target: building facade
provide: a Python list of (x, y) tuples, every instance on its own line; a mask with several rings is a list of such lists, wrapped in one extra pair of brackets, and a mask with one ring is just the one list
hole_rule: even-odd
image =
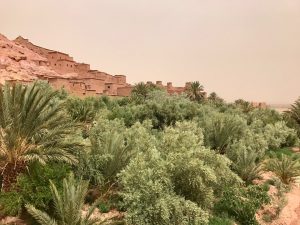
[[(41, 59), (34, 62), (39, 66), (45, 66), (56, 72), (60, 76), (43, 76), (45, 75), (38, 76), (38, 78), (47, 82), (56, 89), (64, 88), (69, 93), (80, 97), (89, 96), (99, 96), (103, 95), (112, 96), (129, 96), (132, 90), (133, 86), (127, 83), (125, 75), (113, 75), (100, 71), (91, 69), (89, 64), (77, 62), (72, 57), (65, 53), (41, 47), (30, 42), (29, 40), (20, 36), (14, 40), (15, 43), (32, 51), (40, 55)], [(185, 91), (189, 84), (188, 82), (184, 87), (174, 87), (170, 81), (167, 85), (163, 85), (161, 81), (156, 81), (155, 85), (164, 88), (169, 94), (181, 93)], [(149, 84), (153, 82), (146, 82)]]

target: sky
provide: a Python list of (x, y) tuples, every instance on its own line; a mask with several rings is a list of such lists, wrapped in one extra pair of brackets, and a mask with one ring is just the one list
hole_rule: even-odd
[(294, 102), (300, 95), (300, 0), (71, 0), (0, 0), (0, 32), (11, 40), (20, 35), (38, 45), (70, 54), (77, 61), (91, 64), (91, 68), (100, 70), (112, 74), (123, 74), (127, 76), (127, 81), (132, 84), (142, 81), (155, 81), (160, 80), (164, 83), (171, 81), (174, 86), (182, 86), (188, 81), (199, 81), (208, 93), (215, 91), (219, 95), (228, 101), (242, 98), (249, 101), (262, 101), (281, 104)]

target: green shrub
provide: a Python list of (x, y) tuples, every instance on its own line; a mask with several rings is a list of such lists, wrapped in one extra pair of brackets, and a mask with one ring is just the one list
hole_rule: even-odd
[(21, 212), (24, 205), (27, 204), (33, 204), (42, 209), (48, 211), (50, 211), (52, 198), (49, 186), (49, 180), (51, 180), (56, 184), (58, 184), (58, 188), (61, 188), (60, 182), (67, 174), (70, 169), (69, 166), (65, 165), (61, 163), (50, 163), (49, 165), (43, 166), (37, 163), (30, 166), (30, 174), (24, 174), (19, 176), (16, 186), (18, 191), (4, 192), (0, 192), (0, 205), (2, 206), (1, 213), (5, 215), (15, 216)]
[[(264, 129), (264, 134), (267, 141), (270, 149), (274, 149), (278, 148), (282, 146), (288, 146), (295, 144), (297, 139), (297, 134), (295, 130), (288, 127), (284, 121), (280, 121), (273, 124), (267, 124), (265, 128)], [(293, 143), (293, 138), (295, 141), (295, 143)]]
[(208, 219), (208, 213), (217, 197), (219, 197), (222, 192), (223, 187), (229, 185), (235, 186), (241, 181), (238, 176), (231, 171), (230, 166), (230, 162), (226, 157), (208, 149), (203, 146), (203, 137), (202, 130), (197, 126), (197, 122), (177, 122), (174, 127), (168, 127), (159, 136), (160, 141), (156, 144), (156, 148), (150, 148), (138, 154), (119, 175), (120, 181), (123, 188), (122, 195), (127, 212), (126, 216), (129, 224), (140, 224), (144, 225), (161, 224), (199, 224), (206, 223)]
[(15, 191), (10, 191), (12, 192), (1, 192), (0, 195), (0, 212), (1, 216), (16, 216), (20, 214), (21, 214), (23, 204), (22, 197), (19, 193)]
[(183, 196), (187, 199), (197, 203), (199, 205), (204, 208), (210, 208), (212, 205), (215, 198), (222, 192), (223, 186), (236, 184), (241, 180), (231, 171), (230, 166), (231, 162), (225, 157), (204, 147), (202, 130), (198, 127), (196, 123), (184, 121), (186, 122), (179, 122), (173, 127), (166, 128), (163, 134), (162, 140), (159, 146), (162, 156), (170, 165), (169, 169), (174, 187), (175, 192), (179, 195)]
[(216, 216), (214, 216), (210, 218), (209, 221), (208, 225), (233, 225), (234, 223), (234, 221), (233, 221), (228, 218), (224, 218)]
[(109, 212), (109, 206), (104, 202), (100, 202), (97, 207), (98, 207), (98, 208), (101, 213), (105, 213)]
[(235, 188), (226, 188), (221, 199), (215, 206), (215, 210), (220, 214), (225, 213), (232, 217), (242, 225), (256, 225), (258, 224), (256, 220), (255, 215), (256, 211), (264, 204), (270, 203), (270, 199), (267, 193), (267, 186), (253, 186)]
[(290, 147), (285, 147), (283, 148), (273, 149), (266, 152), (266, 156), (269, 158), (279, 158), (279, 159), (284, 155), (291, 157), (291, 158), (297, 160), (295, 159), (300, 159), (300, 154), (295, 153)]
[(127, 166), (125, 170), (121, 172), (120, 177), (121, 183), (123, 187), (122, 195), (127, 212), (126, 213), (126, 220), (129, 225), (160, 225), (164, 224), (167, 225), (172, 224), (185, 225), (192, 224), (199, 225), (208, 223), (208, 213), (206, 212), (194, 203), (179, 196), (174, 193), (170, 176), (168, 172), (168, 163), (162, 159), (158, 151), (153, 149), (145, 153), (140, 154)]

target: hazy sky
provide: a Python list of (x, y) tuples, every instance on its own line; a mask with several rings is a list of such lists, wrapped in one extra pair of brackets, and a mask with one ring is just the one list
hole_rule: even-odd
[(77, 61), (90, 63), (92, 69), (98, 69), (113, 74), (125, 74), (130, 83), (161, 80), (165, 82), (172, 81), (174, 85), (183, 85), (187, 81), (199, 80), (208, 92), (215, 91), (227, 100), (242, 98), (247, 100), (266, 101), (270, 103), (291, 103), (300, 95), (300, 0), (71, 0), (0, 0), (0, 32), (12, 40), (19, 35), (29, 39), (35, 44), (69, 53)]

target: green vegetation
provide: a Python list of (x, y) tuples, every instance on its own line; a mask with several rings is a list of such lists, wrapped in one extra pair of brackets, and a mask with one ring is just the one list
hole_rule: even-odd
[[(297, 115), (298, 110), (296, 102), (292, 112), (282, 115), (273, 110), (253, 108), (249, 102), (240, 99), (230, 105), (213, 92), (207, 97), (200, 82), (192, 82), (184, 95), (170, 95), (156, 85), (140, 83), (135, 86), (131, 96), (127, 98), (93, 97), (81, 99), (70, 96), (63, 91), (53, 91), (51, 87), (44, 83), (37, 83), (27, 87), (20, 85), (2, 87), (0, 95), (0, 161), (2, 190), (0, 194), (0, 216), (19, 216), (30, 224), (76, 225), (99, 224), (92, 215), (95, 209), (103, 213), (119, 211), (118, 217), (105, 222), (109, 224), (148, 225), (202, 225), (237, 224), (256, 225), (255, 213), (262, 205), (269, 203), (268, 186), (253, 185), (263, 172), (271, 170), (279, 177), (278, 181), (269, 181), (270, 185), (278, 186), (279, 193), (283, 195), (280, 179), (285, 183), (290, 183), (299, 173), (299, 157), (289, 149), (298, 144), (299, 135)], [(82, 210), (88, 208), (90, 213), (83, 215)]]
[(203, 85), (202, 85), (197, 81), (193, 82), (192, 82), (187, 89), (187, 94), (189, 98), (193, 101), (199, 102), (204, 100), (205, 96), (204, 88)]
[(267, 163), (266, 168), (275, 173), (281, 180), (284, 184), (288, 184), (293, 181), (295, 177), (300, 176), (300, 163), (298, 159), (294, 159), (291, 157), (287, 155), (282, 154), (281, 157), (277, 158), (270, 159)]
[(255, 186), (251, 185), (247, 187), (231, 188), (223, 191), (223, 195), (219, 202), (216, 203), (215, 210), (219, 213), (225, 213), (236, 219), (241, 225), (251, 225), (258, 224), (255, 217), (256, 212), (262, 205), (270, 202), (270, 198), (267, 194), (267, 187), (261, 186)]
[(67, 136), (72, 133), (73, 126), (71, 121), (63, 113), (63, 106), (59, 103), (53, 103), (58, 92), (48, 91), (44, 91), (41, 87), (34, 85), (30, 87), (18, 85), (11, 86), (5, 85), (4, 88), (0, 88), (0, 159), (2, 179), (2, 190), (7, 191), (11, 190), (12, 186), (17, 180), (18, 175), (25, 171), (27, 166), (32, 162), (37, 161), (42, 164), (46, 164), (49, 160), (64, 161), (71, 164), (77, 161), (72, 152), (76, 144), (66, 140)]
[(19, 176), (16, 185), (18, 188), (15, 190), (8, 192), (0, 192), (0, 202), (6, 206), (2, 209), (0, 209), (0, 213), (3, 215), (14, 215), (22, 214), (24, 210), (23, 206), (27, 203), (34, 205), (39, 208), (45, 210), (50, 210), (52, 198), (49, 186), (49, 180), (56, 184), (58, 189), (62, 188), (61, 187), (61, 181), (67, 174), (70, 170), (70, 166), (59, 163), (50, 163), (45, 166), (37, 163), (33, 163), (29, 169), (30, 173), (26, 173)]
[(300, 96), (299, 99), (292, 105), (291, 110), (286, 112), (285, 114), (285, 118), (288, 122), (289, 126), (297, 130), (298, 134), (299, 137), (300, 135)]
[(88, 186), (88, 183), (83, 181), (76, 182), (72, 173), (68, 178), (63, 180), (63, 189), (60, 195), (56, 186), (50, 181), (50, 188), (54, 203), (56, 215), (56, 219), (52, 218), (46, 213), (37, 209), (31, 205), (26, 205), (26, 208), (31, 215), (42, 225), (67, 225), (71, 224), (78, 225), (88, 225), (99, 224), (100, 221), (95, 219), (91, 219), (91, 216), (96, 207), (95, 205), (90, 208), (87, 212), (83, 217), (81, 211), (83, 207), (84, 201)]

